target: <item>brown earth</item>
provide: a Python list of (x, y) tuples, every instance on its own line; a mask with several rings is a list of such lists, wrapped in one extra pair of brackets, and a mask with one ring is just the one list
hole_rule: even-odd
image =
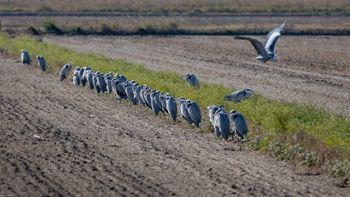
[[(118, 32), (136, 32), (142, 28), (152, 27), (169, 34), (167, 28), (171, 28), (179, 30), (204, 32), (211, 33), (220, 32), (224, 33), (235, 32), (256, 32), (267, 31), (286, 20), (287, 22), (286, 32), (293, 33), (304, 34), (303, 32), (327, 33), (341, 34), (350, 31), (350, 23), (349, 16), (345, 15), (312, 15), (308, 16), (295, 14), (278, 14), (274, 15), (234, 14), (204, 14), (188, 15), (176, 14), (167, 16), (159, 15), (152, 16), (140, 15), (136, 13), (115, 15), (106, 15), (98, 16), (99, 12), (95, 15), (71, 15), (63, 13), (57, 13), (62, 15), (56, 16), (44, 15), (30, 15), (24, 14), (0, 16), (1, 30), (11, 32), (26, 32), (28, 27), (32, 26), (37, 29), (44, 31), (43, 25), (45, 21), (49, 20), (63, 30), (67, 31), (71, 31), (73, 27), (79, 27), (85, 30), (97, 33), (103, 30), (106, 25), (112, 30)], [(109, 31), (104, 30), (106, 34)]]
[(87, 36), (85, 37), (45, 37), (44, 41), (76, 50), (80, 52), (99, 53), (114, 58), (125, 58), (129, 61), (142, 64), (151, 69), (158, 70), (168, 70), (183, 74), (191, 72), (197, 75), (201, 81), (226, 85), (237, 89), (251, 87), (259, 93), (269, 98), (295, 102), (316, 104), (334, 112), (343, 114), (350, 115), (350, 49), (348, 45), (350, 37), (346, 36), (330, 37), (282, 36), (278, 42), (276, 52), (280, 59), (276, 62), (269, 62), (264, 65), (262, 70), (255, 76), (255, 69), (259, 62), (255, 60), (256, 55), (254, 50), (249, 42), (238, 40), (233, 40), (231, 36), (219, 36), (215, 37), (205, 36), (150, 37), (97, 37)]
[(330, 179), (324, 176), (309, 176), (296, 171), (289, 165), (284, 162), (279, 162), (269, 157), (245, 150), (245, 146), (234, 142), (228, 142), (214, 138), (211, 134), (204, 134), (179, 122), (175, 124), (168, 119), (153, 116), (150, 111), (137, 106), (116, 102), (112, 95), (99, 95), (85, 88), (74, 87), (70, 81), (59, 82), (58, 77), (40, 72), (37, 68), (22, 65), (16, 61), (0, 56), (0, 162), (0, 196), (119, 196), (123, 195), (140, 196), (204, 196), (247, 195), (298, 196), (302, 195), (321, 196), (348, 196), (350, 188), (336, 188)]

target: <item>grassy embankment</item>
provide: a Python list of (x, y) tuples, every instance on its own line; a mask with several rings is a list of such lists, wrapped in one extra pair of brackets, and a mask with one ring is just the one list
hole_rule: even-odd
[[(15, 58), (19, 57), (20, 50), (24, 49), (28, 50), (33, 60), (36, 54), (43, 55), (50, 67), (49, 71), (56, 72), (65, 62), (72, 61), (75, 66), (79, 66), (90, 65), (95, 70), (106, 72), (110, 71), (126, 75), (129, 79), (133, 79), (142, 84), (146, 84), (153, 88), (164, 92), (168, 92), (177, 97), (183, 97), (192, 99), (198, 102), (202, 108), (202, 114), (207, 118), (206, 106), (213, 105), (224, 105), (226, 110), (236, 109), (244, 114), (248, 121), (251, 132), (250, 131), (248, 142), (249, 146), (256, 150), (267, 151), (271, 152), (277, 158), (283, 160), (290, 160), (300, 164), (329, 173), (334, 177), (344, 177), (349, 176), (350, 142), (350, 122), (349, 118), (339, 115), (332, 114), (314, 106), (303, 104), (289, 103), (267, 99), (259, 95), (257, 95), (239, 104), (235, 104), (224, 100), (223, 96), (231, 92), (232, 89), (219, 85), (206, 84), (202, 84), (200, 90), (195, 90), (189, 87), (178, 74), (166, 72), (157, 72), (146, 69), (144, 66), (130, 63), (120, 59), (116, 60), (95, 54), (82, 54), (63, 48), (41, 42), (29, 37), (25, 37), (11, 38), (4, 34), (0, 34), (0, 49), (4, 51)], [(202, 130), (209, 133), (209, 124), (206, 119)]]

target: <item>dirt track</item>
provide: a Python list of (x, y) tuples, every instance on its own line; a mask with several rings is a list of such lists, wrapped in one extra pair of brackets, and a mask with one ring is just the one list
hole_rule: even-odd
[(113, 196), (118, 195), (165, 196), (175, 195), (184, 196), (217, 196), (238, 194), (259, 196), (264, 195), (311, 195), (346, 196), (349, 192), (349, 188), (336, 188), (329, 179), (323, 176), (307, 176), (296, 172), (287, 164), (253, 152), (246, 151), (234, 143), (216, 139), (210, 134), (201, 134), (181, 123), (174, 124), (168, 119), (152, 116), (150, 111), (123, 103), (118, 103), (109, 95), (98, 95), (87, 89), (74, 87), (70, 82), (60, 82), (51, 75), (42, 73), (37, 69), (19, 64), (0, 55), (0, 136), (0, 196), (39, 196), (43, 195), (58, 196), (94, 196), (107, 194)]
[(286, 101), (307, 102), (323, 106), (332, 111), (350, 115), (350, 52), (349, 47), (350, 37), (298, 37), (282, 36), (277, 45), (277, 55), (281, 57), (276, 63), (268, 62), (260, 73), (255, 76), (255, 67), (260, 63), (255, 60), (256, 54), (249, 42), (238, 40), (233, 40), (231, 36), (224, 37), (192, 36), (178, 37), (50, 37), (43, 39), (47, 42), (74, 49), (81, 52), (89, 52), (100, 53), (113, 58), (125, 58), (130, 61), (139, 63), (156, 70), (169, 70), (184, 74), (191, 72), (197, 74), (202, 81), (221, 84), (236, 88), (243, 88), (250, 87), (254, 89), (260, 94), (273, 99), (278, 99)]

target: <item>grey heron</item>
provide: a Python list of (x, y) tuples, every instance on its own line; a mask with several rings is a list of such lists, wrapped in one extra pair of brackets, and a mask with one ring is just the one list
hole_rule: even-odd
[[(257, 59), (262, 62), (262, 64), (270, 60), (274, 61), (277, 60), (278, 56), (274, 52), (277, 41), (281, 34), (285, 25), (285, 21), (283, 24), (275, 28), (269, 32), (265, 39), (264, 43), (262, 43), (256, 39), (254, 38), (239, 36), (235, 36), (234, 39), (247, 40), (253, 45), (255, 49), (258, 54)], [(260, 67), (261, 65), (257, 66)]]
[(181, 97), (181, 98), (178, 99), (180, 107), (180, 113), (183, 119), (184, 119), (191, 125), (193, 122), (192, 118), (191, 120), (191, 115), (189, 114), (187, 105), (188, 105), (185, 99)]
[(94, 89), (93, 74), (94, 74), (92, 70), (88, 70), (90, 71), (86, 71), (86, 79), (90, 89), (93, 90)]
[(161, 105), (158, 104), (160, 104), (159, 97), (159, 92), (157, 91), (153, 91), (151, 94), (151, 106), (152, 110), (155, 114), (156, 115), (160, 114), (158, 113), (162, 111)]
[(171, 96), (166, 96), (165, 98), (167, 111), (170, 116), (173, 120), (174, 121), (176, 121), (177, 111), (177, 106), (175, 98)]
[(241, 113), (234, 111), (236, 110), (231, 110), (230, 113), (230, 118), (231, 120), (235, 125), (236, 132), (243, 140), (248, 132), (248, 128), (244, 117)]
[(107, 92), (107, 84), (105, 80), (105, 75), (103, 74), (98, 74), (96, 80), (97, 78), (97, 82), (98, 86), (99, 87), (101, 92), (103, 93)]
[(30, 56), (28, 52), (29, 51), (23, 50), (21, 52), (21, 62), (24, 64), (28, 64), (29, 66), (30, 62)]
[(97, 72), (93, 72), (92, 75), (93, 89), (95, 89), (95, 91), (99, 94), (101, 90), (98, 84), (98, 77), (100, 74), (100, 73), (98, 70)]
[(91, 68), (87, 66), (88, 67), (84, 67), (83, 70), (83, 74), (81, 76), (81, 82), (82, 86), (85, 86), (88, 81), (87, 78), (88, 80), (87, 73), (90, 72), (91, 72)]
[(68, 63), (64, 65), (61, 69), (59, 73), (60, 79), (60, 81), (62, 81), (67, 78), (68, 75), (70, 70), (72, 67), (71, 63)]
[(188, 74), (184, 76), (183, 77), (188, 84), (195, 88), (199, 88), (198, 89), (200, 88), (198, 79), (197, 78), (194, 74)]
[(225, 99), (231, 101), (236, 102), (234, 103), (239, 103), (240, 101), (248, 98), (252, 95), (254, 91), (252, 89), (248, 88), (243, 88), (245, 89), (238, 90), (234, 92), (233, 92), (230, 94), (225, 96)]
[(40, 68), (43, 72), (46, 70), (46, 62), (43, 56), (38, 55), (36, 58), (37, 59), (37, 63)]
[(212, 106), (208, 106), (207, 108), (208, 112), (209, 120), (214, 127), (214, 114), (220, 109), (222, 109), (223, 111), (224, 107), (222, 106), (210, 105)]
[(214, 118), (214, 134), (218, 137), (220, 137), (221, 134), (225, 140), (228, 140), (230, 132), (230, 121), (228, 115), (223, 111), (225, 110), (220, 109), (215, 113)]
[(196, 102), (191, 101), (193, 100), (188, 100), (186, 101), (187, 103), (187, 108), (191, 118), (194, 124), (198, 127), (200, 127), (201, 121), (201, 112), (199, 107)]
[(73, 83), (75, 86), (79, 86), (81, 84), (80, 71), (81, 70), (78, 66), (77, 68), (75, 68), (73, 75)]

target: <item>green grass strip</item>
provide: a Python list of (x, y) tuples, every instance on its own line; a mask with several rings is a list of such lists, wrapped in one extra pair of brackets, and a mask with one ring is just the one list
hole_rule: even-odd
[[(43, 55), (46, 59), (51, 71), (56, 72), (64, 64), (70, 61), (76, 66), (84, 66), (89, 65), (95, 70), (105, 72), (122, 73), (129, 79), (133, 79), (137, 81), (141, 84), (146, 84), (153, 88), (164, 92), (168, 92), (177, 97), (183, 97), (195, 100), (199, 103), (203, 110), (202, 114), (207, 120), (207, 113), (205, 108), (210, 105), (224, 105), (227, 111), (234, 109), (243, 113), (247, 119), (252, 132), (250, 136), (263, 136), (262, 144), (261, 148), (266, 149), (269, 143), (267, 143), (282, 139), (285, 144), (301, 144), (305, 149), (314, 151), (319, 153), (326, 150), (331, 150), (336, 153), (337, 159), (349, 159), (350, 155), (350, 121), (348, 117), (327, 112), (325, 110), (309, 104), (300, 104), (267, 99), (260, 95), (256, 95), (249, 99), (237, 104), (223, 100), (223, 96), (233, 91), (233, 89), (220, 85), (207, 84), (201, 83), (201, 90), (196, 90), (188, 86), (184, 81), (181, 76), (175, 73), (152, 71), (139, 64), (129, 63), (121, 59), (116, 60), (96, 54), (83, 54), (64, 48), (41, 42), (33, 38), (27, 36), (23, 37), (11, 38), (5, 34), (0, 34), (0, 48), (16, 58), (20, 59), (20, 51), (24, 49), (28, 50), (33, 60), (37, 54)], [(206, 120), (204, 128), (208, 128), (209, 123)]]

